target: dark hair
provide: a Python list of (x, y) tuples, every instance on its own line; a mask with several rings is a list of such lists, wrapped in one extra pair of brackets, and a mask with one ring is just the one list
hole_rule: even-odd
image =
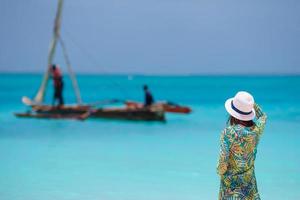
[(253, 120), (247, 121), (240, 120), (231, 116), (229, 118), (229, 122), (232, 127), (232, 125), (236, 125), (238, 124), (242, 125), (246, 127), (252, 127), (254, 124)]
[(52, 66), (52, 70), (55, 70), (56, 68), (56, 64), (53, 64)]
[(148, 86), (146, 85), (144, 85), (143, 88), (144, 90), (148, 90)]

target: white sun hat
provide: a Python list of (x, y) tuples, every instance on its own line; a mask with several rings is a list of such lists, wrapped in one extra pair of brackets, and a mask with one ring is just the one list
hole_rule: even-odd
[(228, 99), (225, 103), (225, 107), (228, 113), (235, 118), (244, 121), (249, 121), (254, 119), (255, 117), (254, 103), (254, 99), (252, 95), (249, 93), (244, 91), (240, 91), (232, 98)]

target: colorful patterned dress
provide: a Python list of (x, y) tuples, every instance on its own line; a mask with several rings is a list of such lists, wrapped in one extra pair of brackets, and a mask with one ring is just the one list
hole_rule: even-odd
[(262, 111), (257, 104), (254, 106), (256, 113), (256, 118), (254, 121), (255, 125), (251, 127), (245, 127), (241, 125), (236, 125), (232, 126), (228, 125), (222, 133), (220, 141), (221, 142), (220, 155), (217, 171), (221, 178), (219, 200), (260, 200), (257, 188), (255, 175), (254, 170), (254, 164), (256, 156), (257, 150), (257, 146), (264, 129), (266, 121), (266, 114), (262, 112)]

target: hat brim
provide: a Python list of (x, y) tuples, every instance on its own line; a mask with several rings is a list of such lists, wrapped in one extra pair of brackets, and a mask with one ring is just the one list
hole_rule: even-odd
[(243, 121), (249, 121), (254, 119), (255, 117), (255, 111), (253, 108), (252, 111), (250, 114), (246, 115), (241, 114), (232, 109), (231, 104), (231, 103), (233, 99), (234, 98), (231, 98), (229, 99), (225, 102), (225, 108), (229, 114), (235, 118), (236, 118)]

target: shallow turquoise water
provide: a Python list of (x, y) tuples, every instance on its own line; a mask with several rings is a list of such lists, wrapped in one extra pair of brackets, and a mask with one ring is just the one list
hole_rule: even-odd
[[(156, 99), (166, 99), (192, 106), (194, 111), (191, 115), (167, 115), (168, 123), (155, 123), (102, 120), (88, 120), (84, 122), (63, 120), (62, 121), (48, 120), (18, 119), (13, 116), (13, 112), (26, 110), (19, 99), (24, 95), (33, 96), (42, 78), (38, 75), (16, 75), (0, 74), (0, 199), (9, 200), (135, 200), (178, 200), (217, 199), (219, 183), (215, 168), (218, 157), (220, 132), (224, 126), (227, 116), (223, 107), (223, 102), (237, 91), (243, 89), (251, 92), (267, 113), (269, 118), (266, 130), (259, 146), (256, 165), (258, 185), (262, 199), (279, 200), (286, 199), (291, 200), (300, 199), (300, 87), (300, 77), (282, 77), (194, 76), (187, 77), (111, 76), (86, 75), (78, 76), (84, 101), (89, 102), (110, 98), (131, 99), (142, 100), (141, 84), (148, 83)], [(70, 83), (66, 81), (68, 95), (66, 100), (71, 101), (75, 98), (71, 93)], [(51, 90), (47, 95), (47, 100), (51, 101)]]

